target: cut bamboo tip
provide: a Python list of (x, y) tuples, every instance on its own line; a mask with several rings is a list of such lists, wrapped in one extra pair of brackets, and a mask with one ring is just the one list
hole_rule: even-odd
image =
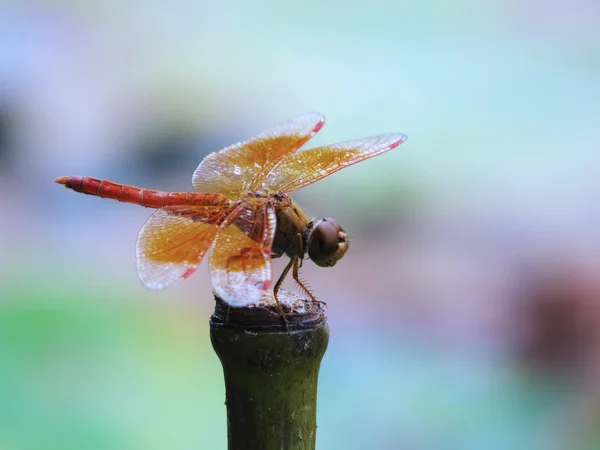
[(299, 294), (283, 290), (279, 290), (278, 298), (285, 315), (285, 321), (271, 291), (267, 292), (257, 303), (244, 307), (231, 307), (215, 294), (216, 306), (210, 322), (212, 326), (225, 326), (250, 330), (289, 331), (311, 329), (322, 325), (326, 323), (325, 307), (323, 302), (316, 302)]

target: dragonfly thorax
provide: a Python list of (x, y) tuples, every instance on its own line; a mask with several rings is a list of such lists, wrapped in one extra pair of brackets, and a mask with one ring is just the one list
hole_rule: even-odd
[(291, 258), (297, 256), (302, 259), (306, 253), (308, 236), (307, 230), (312, 226), (312, 222), (298, 206), (294, 203), (290, 197), (286, 196), (273, 195), (271, 198), (275, 209), (277, 222), (275, 235), (273, 243), (272, 252), (274, 257), (278, 257), (285, 254)]

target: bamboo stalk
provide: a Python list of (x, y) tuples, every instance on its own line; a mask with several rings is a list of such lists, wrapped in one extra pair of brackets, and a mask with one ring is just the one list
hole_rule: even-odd
[(264, 298), (259, 305), (241, 308), (230, 308), (216, 296), (217, 305), (210, 322), (210, 331), (213, 347), (221, 361), (225, 379), (229, 450), (254, 450), (263, 449), (314, 450), (316, 437), (316, 406), (318, 374), (321, 360), (327, 348), (329, 331), (321, 304), (307, 300), (285, 291), (280, 291), (278, 295), (284, 309), (288, 323), (289, 332), (272, 298)]

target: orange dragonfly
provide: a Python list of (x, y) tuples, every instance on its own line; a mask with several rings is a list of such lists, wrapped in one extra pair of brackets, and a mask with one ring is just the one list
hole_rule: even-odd
[(192, 274), (210, 248), (209, 268), (212, 285), (217, 295), (232, 307), (239, 307), (256, 303), (270, 287), (272, 278), (272, 259), (287, 255), (290, 261), (273, 288), (274, 297), (280, 309), (277, 293), (285, 277), (292, 270), (293, 278), (312, 300), (317, 300), (298, 277), (304, 259), (310, 259), (321, 267), (332, 267), (344, 255), (349, 246), (348, 237), (338, 221), (332, 218), (310, 219), (287, 195), (342, 169), (395, 148), (407, 139), (399, 133), (381, 135), (300, 151), (301, 147), (324, 126), (325, 118), (319, 113), (306, 113), (282, 123), (247, 141), (235, 144), (205, 157), (194, 173), (191, 181), (195, 192), (164, 192), (135, 187), (90, 177), (72, 176), (59, 177), (55, 181), (74, 191), (157, 209), (140, 230), (136, 246), (137, 271), (143, 284), (150, 289), (162, 289)]

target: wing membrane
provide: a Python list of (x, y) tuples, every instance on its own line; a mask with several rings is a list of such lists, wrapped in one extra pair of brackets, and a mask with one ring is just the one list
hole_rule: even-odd
[(321, 114), (315, 113), (307, 113), (291, 119), (272, 128), (247, 141), (238, 143), (217, 152), (209, 154), (201, 163), (193, 174), (192, 182), (194, 189), (198, 192), (208, 192), (221, 193), (232, 199), (237, 199), (250, 190), (256, 191), (261, 188), (263, 182), (276, 165), (287, 155), (294, 152), (307, 142), (310, 138), (322, 128), (325, 120)]
[(271, 283), (271, 249), (276, 227), (276, 219), (274, 209), (263, 199), (253, 199), (240, 206), (240, 210), (233, 213), (233, 218), (217, 237), (210, 256), (210, 274), (214, 290), (222, 299), (230, 305), (236, 307), (252, 304), (259, 300)]
[(342, 169), (390, 150), (396, 147), (406, 140), (406, 136), (398, 133), (370, 137), (302, 151), (287, 155), (271, 173), (264, 183), (265, 189), (290, 193), (315, 182)]
[(186, 278), (194, 272), (230, 214), (232, 207), (228, 206), (174, 206), (159, 209), (149, 218), (140, 231), (136, 246), (136, 255), (138, 275), (145, 286), (151, 289), (162, 289), (167, 287), (182, 278)]

